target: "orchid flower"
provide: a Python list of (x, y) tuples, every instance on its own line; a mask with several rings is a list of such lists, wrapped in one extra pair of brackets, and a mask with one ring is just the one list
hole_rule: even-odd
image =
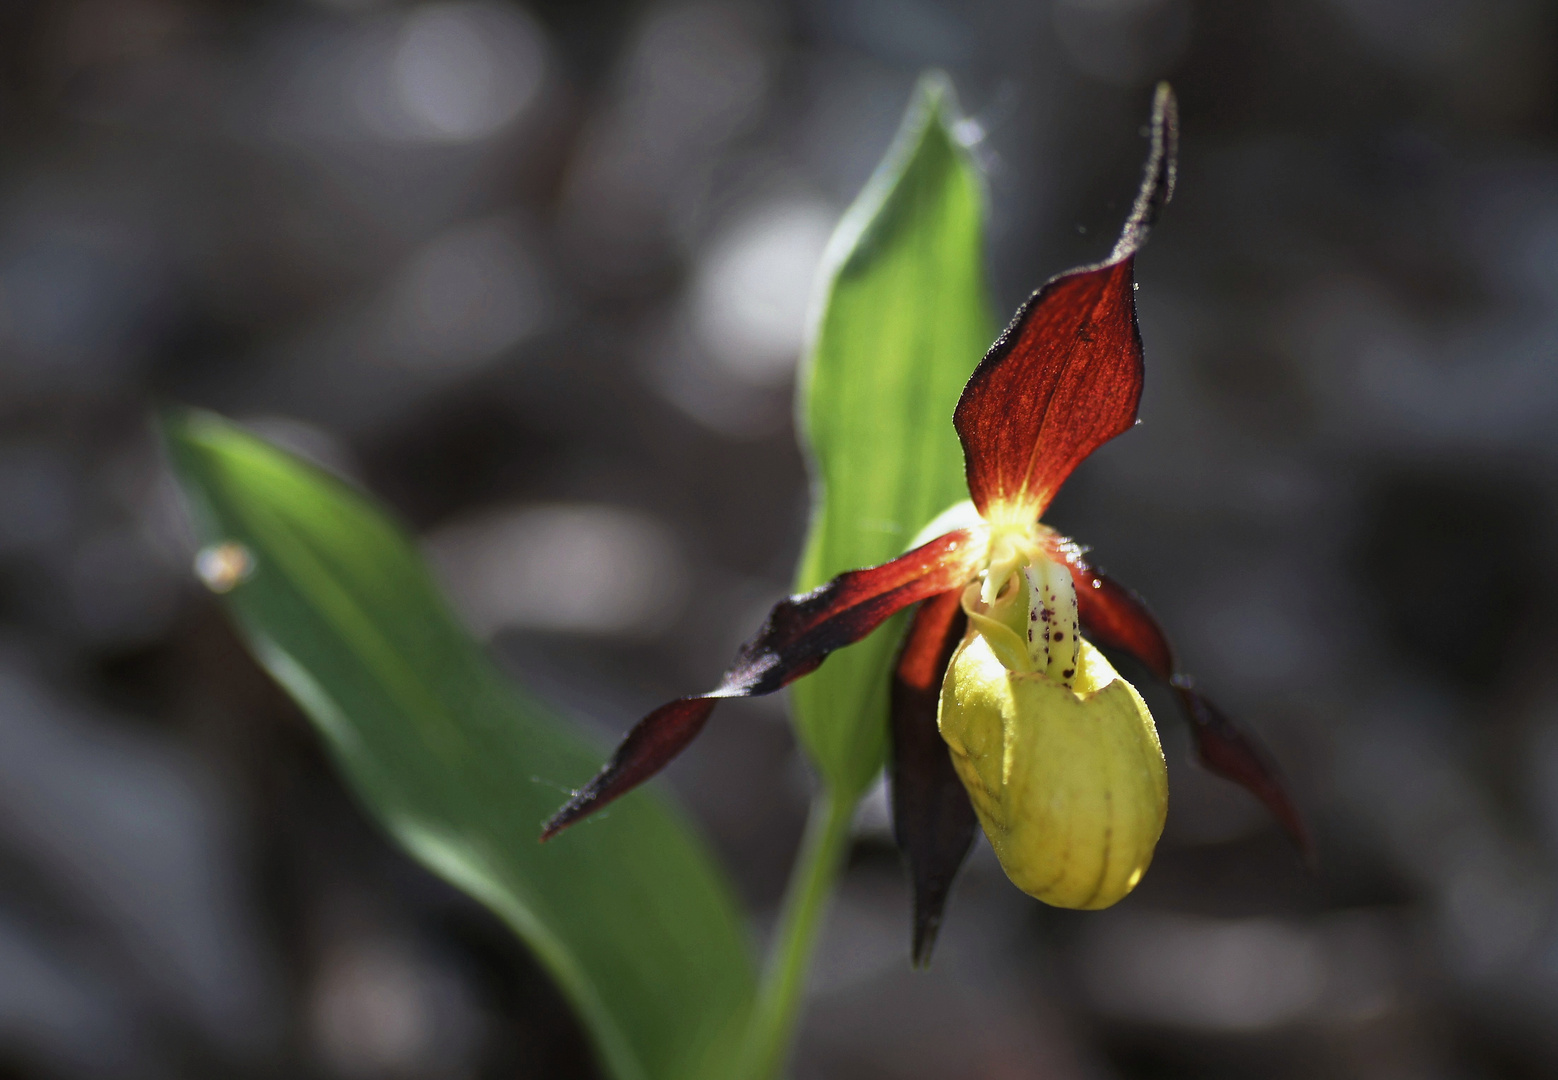
[(1260, 746), (1221, 713), (1179, 672), (1168, 640), (1137, 595), (1088, 565), (1080, 546), (1039, 521), (1064, 481), (1099, 446), (1135, 425), (1143, 380), (1143, 357), (1134, 304), (1133, 260), (1174, 187), (1177, 116), (1173, 94), (1162, 85), (1153, 106), (1151, 150), (1137, 201), (1108, 260), (1054, 277), (1025, 302), (969, 378), (953, 415), (971, 496), (930, 523), (907, 553), (885, 564), (842, 574), (813, 591), (780, 601), (713, 691), (665, 703), (638, 722), (602, 769), (543, 825), (546, 840), (652, 777), (696, 737), (721, 699), (769, 694), (816, 669), (831, 652), (861, 639), (896, 612), (919, 603), (892, 677), (891, 726), (894, 823), (916, 890), (913, 958), (926, 959), (953, 879), (981, 826), (1011, 881), (1026, 892), (1057, 907), (1107, 908), (1134, 888), (1149, 864), (1167, 815), (1167, 771), (1153, 718), (1137, 690), (1119, 676), (1094, 643), (1125, 652), (1173, 688), (1192, 727), (1201, 763), (1259, 797), (1303, 851), (1310, 847), (1303, 824)]

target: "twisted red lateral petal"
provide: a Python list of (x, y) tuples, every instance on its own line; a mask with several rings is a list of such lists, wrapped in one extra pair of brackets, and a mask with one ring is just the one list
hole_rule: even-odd
[(892, 801), (895, 838), (909, 866), (914, 895), (912, 956), (915, 966), (925, 966), (937, 936), (952, 882), (974, 842), (977, 819), (966, 790), (956, 773), (937, 724), (937, 711), (944, 676), (952, 655), (964, 635), (967, 621), (961, 606), (961, 589), (953, 589), (923, 603), (916, 613), (894, 673), (891, 691)]
[(846, 572), (808, 593), (791, 597), (775, 605), (759, 632), (740, 648), (735, 662), (715, 689), (700, 696), (678, 699), (656, 709), (637, 723), (601, 770), (543, 825), (543, 841), (638, 786), (669, 763), (701, 730), (718, 699), (767, 695), (817, 668), (829, 653), (863, 638), (894, 613), (914, 603), (966, 583), (975, 572), (982, 549), (972, 530), (956, 530), (921, 546), (892, 561), (873, 568)]
[(1073, 578), (1083, 632), (1092, 641), (1130, 654), (1174, 689), (1195, 738), (1198, 761), (1210, 771), (1245, 788), (1266, 806), (1312, 868), (1316, 853), (1307, 827), (1285, 788), (1268, 752), (1253, 734), (1243, 730), (1194, 688), (1192, 677), (1179, 672), (1169, 640), (1138, 594), (1087, 565), (1075, 543), (1057, 538), (1051, 544), (1052, 553), (1067, 563)]
[(1178, 110), (1166, 85), (1159, 88), (1152, 117), (1152, 147), (1135, 206), (1109, 259), (1100, 265), (1071, 271), (1047, 282), (1022, 307), (973, 373), (956, 408), (953, 421), (963, 446), (969, 491), (977, 508), (988, 517), (1017, 521), (1037, 520), (1073, 469), (1105, 442), (1135, 425), (1142, 387), (1143, 361), (1134, 301), (1133, 258), (1173, 189)]
[(1311, 837), (1301, 816), (1286, 792), (1265, 748), (1249, 733), (1242, 730), (1207, 698), (1196, 690), (1190, 677), (1181, 675), (1173, 680), (1172, 685), (1191, 724), (1196, 740), (1198, 759), (1209, 771), (1240, 784), (1262, 801), (1287, 833), (1311, 869), (1317, 866), (1317, 857)]

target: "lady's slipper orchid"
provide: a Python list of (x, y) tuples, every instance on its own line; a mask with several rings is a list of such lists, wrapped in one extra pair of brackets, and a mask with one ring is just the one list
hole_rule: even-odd
[(1135, 424), (1144, 370), (1134, 302), (1133, 259), (1173, 188), (1177, 118), (1173, 94), (1163, 85), (1154, 102), (1151, 151), (1139, 197), (1108, 260), (1053, 278), (1027, 301), (970, 377), (954, 413), (971, 497), (934, 521), (909, 553), (877, 567), (844, 573), (814, 591), (779, 602), (714, 691), (664, 704), (637, 723), (602, 770), (544, 825), (545, 840), (656, 774), (698, 734), (719, 699), (768, 694), (818, 667), (830, 652), (863, 638), (895, 612), (920, 602), (894, 672), (891, 709), (894, 826), (915, 886), (914, 958), (920, 963), (933, 942), (950, 884), (971, 846), (977, 820), (1010, 878), (1019, 888), (1056, 907), (1104, 908), (1118, 901), (1140, 881), (1163, 828), (1167, 803), (1166, 771), (1154, 721), (1138, 692), (1116, 673), (1092, 642), (1126, 652), (1173, 686), (1193, 727), (1200, 760), (1214, 772), (1244, 785), (1263, 801), (1303, 850), (1309, 849), (1304, 826), (1257, 745), (1211, 705), (1177, 669), (1167, 639), (1136, 595), (1088, 566), (1078, 545), (1038, 521), (1063, 482), (1091, 452)]

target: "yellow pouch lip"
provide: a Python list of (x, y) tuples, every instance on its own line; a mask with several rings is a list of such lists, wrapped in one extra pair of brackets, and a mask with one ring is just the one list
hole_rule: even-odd
[(1037, 672), (1009, 672), (978, 630), (971, 630), (952, 658), (944, 681), (938, 724), (989, 841), (1014, 885), (1054, 906), (1095, 910), (1112, 905), (1132, 890), (1149, 864), (1167, 814), (1166, 770), (1155, 725), (1141, 697), (1091, 644), (1084, 641), (1072, 688)]

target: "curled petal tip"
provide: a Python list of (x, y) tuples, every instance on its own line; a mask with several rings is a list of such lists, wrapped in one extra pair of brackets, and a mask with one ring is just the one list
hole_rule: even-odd
[(1151, 147), (1144, 171), (1143, 180), (1131, 212), (1108, 262), (1115, 262), (1132, 256), (1142, 246), (1164, 207), (1171, 201), (1177, 176), (1178, 118), (1177, 100), (1168, 82), (1160, 82), (1155, 93), (1150, 124)]

